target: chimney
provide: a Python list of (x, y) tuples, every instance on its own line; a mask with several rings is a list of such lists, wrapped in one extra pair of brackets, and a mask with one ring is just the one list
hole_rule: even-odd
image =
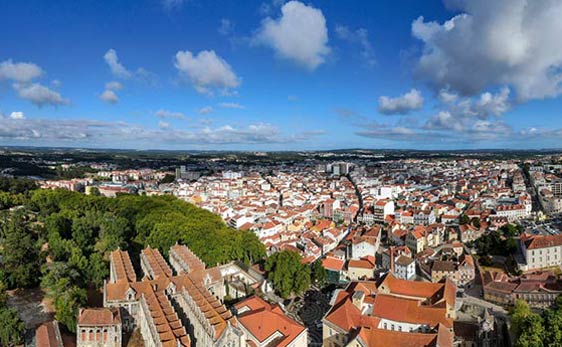
[(352, 298), (352, 302), (355, 306), (359, 308), (360, 311), (362, 311), (362, 306), (364, 301), (365, 295), (366, 294), (362, 291), (357, 291), (353, 293)]

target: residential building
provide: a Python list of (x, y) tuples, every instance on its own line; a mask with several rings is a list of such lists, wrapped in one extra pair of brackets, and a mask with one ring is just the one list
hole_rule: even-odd
[(250, 347), (308, 347), (308, 330), (303, 326), (286, 315), (279, 305), (273, 305), (256, 296), (254, 296), (240, 302), (235, 305), (235, 310), (240, 327), (244, 332), (246, 345)]
[(527, 271), (562, 265), (562, 235), (537, 235), (523, 234), (520, 238), (520, 247), (525, 260), (525, 263), (521, 265), (521, 270)]
[(78, 313), (76, 333), (77, 338), (76, 347), (97, 347), (101, 346), (108, 347), (122, 347), (122, 326), (120, 310), (116, 308), (81, 308)]

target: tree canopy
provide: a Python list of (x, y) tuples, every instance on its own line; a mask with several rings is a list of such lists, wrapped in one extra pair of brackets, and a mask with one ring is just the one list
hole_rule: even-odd
[(0, 270), (0, 279), (8, 288), (41, 286), (53, 300), (56, 310), (56, 318), (72, 332), (75, 328), (77, 308), (86, 304), (86, 289), (99, 289), (109, 274), (109, 253), (119, 248), (130, 251), (134, 260), (141, 249), (147, 246), (157, 248), (166, 256), (171, 246), (178, 242), (186, 245), (210, 267), (236, 260), (250, 264), (265, 257), (265, 248), (253, 232), (230, 229), (217, 215), (171, 196), (150, 197), (133, 195), (121, 195), (115, 198), (88, 195), (62, 190), (47, 190), (37, 189), (25, 196), (23, 208), (5, 213), (0, 222), (0, 242), (3, 258), (3, 265)]
[(515, 336), (514, 346), (519, 347), (549, 347), (562, 346), (562, 301), (559, 296), (554, 307), (543, 311), (542, 315), (533, 312), (525, 301), (521, 300), (516, 300), (514, 307), (511, 311), (511, 328), (513, 336)]
[(300, 255), (295, 252), (287, 250), (275, 253), (267, 259), (265, 268), (268, 273), (268, 278), (273, 284), (277, 292), (281, 297), (286, 298), (293, 294), (300, 294), (310, 287), (310, 267), (304, 264), (302, 264)]

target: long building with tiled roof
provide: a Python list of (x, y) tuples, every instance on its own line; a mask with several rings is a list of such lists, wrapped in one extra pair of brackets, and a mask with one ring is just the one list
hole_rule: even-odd
[(148, 278), (153, 280), (162, 277), (171, 277), (173, 274), (172, 270), (166, 261), (158, 250), (148, 247), (142, 251), (140, 256), (141, 262), (141, 266), (144, 273)]
[(128, 282), (136, 282), (136, 275), (131, 261), (128, 252), (119, 250), (115, 250), (110, 255), (110, 279), (113, 283), (119, 280), (125, 280)]
[[(146, 345), (163, 347), (182, 346), (222, 346), (243, 347), (243, 334), (237, 326), (236, 318), (207, 287), (211, 283), (218, 283), (222, 286), (222, 278), (218, 268), (205, 269), (205, 265), (185, 246), (179, 247), (174, 246), (170, 254), (182, 252), (192, 261), (190, 268), (179, 269), (175, 265), (176, 276), (166, 261), (157, 249), (147, 248), (141, 252), (141, 266), (145, 275), (142, 281), (130, 282), (126, 276), (112, 276), (104, 287), (104, 307), (119, 307), (123, 313), (123, 328), (127, 331), (139, 326)], [(112, 262), (123, 262), (128, 256), (114, 254), (111, 258)], [(177, 302), (180, 307), (183, 319), (180, 319), (171, 302)], [(184, 327), (182, 321), (188, 321), (190, 325), (189, 331)], [(115, 268), (122, 268), (122, 264), (111, 264)]]
[(176, 312), (172, 306), (168, 297), (164, 291), (157, 291), (151, 286), (146, 286), (147, 290), (141, 296), (139, 308), (139, 321), (147, 324), (140, 324), (141, 333), (145, 341), (145, 345), (151, 346), (168, 347), (191, 347), (191, 341), (186, 330)]
[(202, 283), (210, 292), (220, 300), (223, 300), (225, 295), (224, 284), (221, 273), (218, 267), (207, 269), (205, 263), (200, 259), (185, 245), (175, 245), (170, 248), (169, 257), (170, 263), (177, 274), (189, 274), (190, 277), (197, 281)]

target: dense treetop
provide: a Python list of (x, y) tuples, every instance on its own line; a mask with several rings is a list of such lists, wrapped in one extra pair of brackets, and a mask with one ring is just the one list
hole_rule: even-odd
[(109, 274), (109, 252), (119, 248), (130, 251), (134, 263), (138, 258), (138, 253), (146, 246), (157, 248), (166, 256), (170, 247), (178, 242), (186, 245), (209, 266), (213, 266), (235, 260), (252, 263), (265, 257), (265, 248), (253, 232), (230, 229), (217, 215), (171, 196), (160, 196), (152, 197), (133, 195), (120, 195), (115, 198), (91, 196), (64, 190), (44, 190), (39, 189), (23, 193), (16, 191), (10, 192), (7, 199), (11, 201), (19, 196), (18, 209), (4, 210), (0, 216), (0, 250), (2, 257), (2, 266), (0, 270), (0, 280), (8, 289), (22, 287), (32, 288), (40, 285), (54, 301), (57, 319), (72, 332), (75, 328), (77, 309), (87, 303), (87, 289), (99, 289)]

